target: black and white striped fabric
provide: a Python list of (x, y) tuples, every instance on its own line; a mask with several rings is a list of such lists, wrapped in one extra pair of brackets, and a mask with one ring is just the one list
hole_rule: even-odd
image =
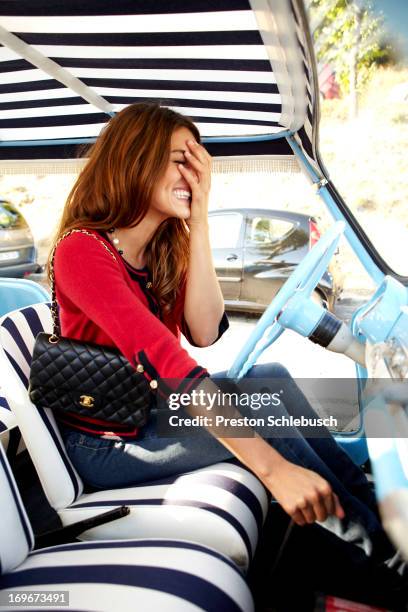
[[(69, 599), (69, 609), (105, 612), (144, 610), (162, 610), (166, 612), (192, 612), (196, 610), (222, 610), (226, 612), (252, 612), (254, 608), (251, 594), (240, 572), (232, 562), (216, 551), (198, 544), (175, 540), (148, 539), (67, 544), (31, 552), (34, 543), (32, 530), (13, 476), (4, 452), (0, 446), (0, 609), (11, 609), (9, 596), (19, 591), (64, 591)], [(26, 605), (20, 601), (17, 607), (22, 610), (38, 609), (33, 603)], [(47, 607), (58, 608), (48, 602)]]
[(254, 552), (267, 509), (267, 495), (261, 483), (249, 472), (243, 468), (229, 463), (220, 463), (197, 471), (134, 487), (84, 494), (81, 480), (68, 458), (52, 413), (47, 410), (38, 409), (30, 402), (27, 391), (30, 365), (35, 338), (39, 331), (51, 329), (50, 305), (43, 303), (15, 311), (0, 319), (0, 369), (6, 374), (3, 392), (14, 414), (51, 506), (58, 512), (63, 524), (70, 524), (124, 504), (131, 507), (131, 514), (119, 522), (95, 528), (83, 534), (82, 539), (94, 539), (144, 537), (180, 538), (210, 546), (230, 557), (242, 568), (247, 568)]
[[(0, 596), (4, 599), (10, 593), (23, 590), (64, 591), (69, 594), (69, 610), (88, 612), (126, 612), (158, 610), (165, 612), (221, 611), (226, 612), (253, 612), (254, 606), (250, 591), (241, 574), (233, 563), (215, 551), (200, 545), (176, 540), (129, 540), (124, 542), (79, 543), (55, 547), (32, 553), (16, 570), (0, 578)], [(33, 610), (33, 606), (18, 605), (18, 610)]]
[(18, 490), (8, 461), (3, 448), (0, 443), (0, 514), (1, 518), (0, 523), (0, 575), (10, 571), (22, 563), (34, 545), (34, 538), (30, 523), (26, 513)]
[(1, 386), (0, 388), (0, 442), (7, 454), (9, 460), (13, 461), (17, 454), (21, 452), (25, 448), (14, 414), (11, 412), (10, 407), (5, 397), (1, 396)]
[(10, 428), (15, 426), (16, 424), (14, 416), (11, 412), (7, 401), (1, 394), (1, 386), (0, 388), (0, 434)]
[[(51, 3), (41, 0), (36, 2), (4, 0), (0, 5), (0, 103), (0, 154), (4, 159), (74, 157), (75, 139), (94, 139), (112, 115), (131, 103), (149, 100), (159, 101), (191, 117), (208, 143), (212, 155), (270, 154), (293, 155), (285, 139), (271, 140), (277, 136), (303, 131), (298, 144), (311, 147), (312, 138), (311, 127), (312, 84), (308, 62), (315, 61), (305, 51), (304, 29), (308, 24), (299, 21), (299, 11), (303, 11), (302, 0), (201, 0), (189, 4), (180, 0), (147, 0), (143, 3), (126, 0), (89, 0), (82, 4), (61, 0)], [(217, 139), (227, 140), (228, 144), (216, 144)]]
[[(317, 177), (322, 178), (323, 176), (318, 161), (318, 141), (319, 109), (319, 89), (315, 58), (305, 10), (303, 4), (292, 0), (292, 9), (294, 20), (294, 26), (299, 47), (301, 52), (303, 68), (305, 76), (307, 103), (306, 114), (303, 125), (292, 135), (300, 150), (305, 156), (307, 160), (311, 165)], [(310, 39), (308, 44), (307, 39)]]
[(9, 429), (13, 428), (16, 424), (15, 418), (11, 411), (8, 403), (6, 399), (1, 394), (1, 386), (0, 388), (0, 434), (4, 432)]

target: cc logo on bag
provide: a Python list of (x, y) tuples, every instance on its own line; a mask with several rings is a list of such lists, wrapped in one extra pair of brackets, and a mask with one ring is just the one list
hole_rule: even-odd
[(79, 397), (81, 398), (80, 399), (79, 403), (83, 406), (87, 408), (91, 408), (94, 407), (94, 399), (92, 396), (83, 395)]

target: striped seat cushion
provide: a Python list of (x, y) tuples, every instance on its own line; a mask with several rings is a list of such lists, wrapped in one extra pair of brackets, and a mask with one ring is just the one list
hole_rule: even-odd
[(6, 457), (5, 452), (0, 444), (0, 556), (0, 575), (9, 571), (20, 565), (33, 547), (34, 541), (31, 526), (14, 479), (9, 463)]
[[(106, 611), (154, 610), (175, 611), (214, 610), (252, 612), (253, 607), (252, 597), (240, 571), (229, 559), (212, 549), (195, 543), (161, 538), (119, 541), (86, 542), (63, 545), (32, 552), (33, 544), (33, 533), (12, 473), (3, 449), (0, 447), (0, 590), (0, 609), (10, 609), (10, 595), (24, 589), (31, 591), (53, 591), (57, 590), (69, 592), (69, 610)], [(19, 601), (18, 609), (37, 609), (37, 605), (25, 606)]]
[[(78, 611), (121, 612), (140, 610), (187, 612), (199, 610), (230, 612), (252, 612), (254, 608), (251, 594), (239, 570), (227, 559), (213, 550), (196, 544), (180, 541), (143, 539), (137, 541), (80, 543), (64, 545), (33, 552), (19, 568), (0, 578), (0, 594), (1, 602), (7, 601), (7, 593), (22, 589), (35, 590), (60, 590), (69, 592), (69, 609)], [(19, 610), (33, 609), (19, 604)]]
[(5, 397), (1, 396), (1, 386), (0, 389), (0, 434), (8, 430), (15, 428), (17, 425), (15, 418)]
[(156, 537), (188, 539), (215, 548), (234, 560), (237, 565), (246, 570), (252, 559), (267, 510), (267, 498), (264, 488), (256, 478), (246, 470), (231, 463), (219, 463), (193, 472), (134, 487), (85, 494), (68, 508), (60, 511), (61, 522), (68, 524), (105, 511), (119, 505), (131, 506), (131, 514), (115, 523), (110, 523), (81, 534), (81, 539), (105, 539), (127, 537), (130, 532), (135, 537)]
[(0, 389), (0, 443), (6, 451), (8, 458), (12, 461), (16, 456), (16, 455), (24, 450), (25, 446), (20, 433), (14, 414), (11, 412), (10, 407), (6, 399), (1, 394), (1, 387)]
[(33, 349), (36, 337), (40, 332), (45, 331), (51, 332), (52, 324), (50, 305), (48, 302), (44, 302), (16, 310), (9, 313), (0, 319), (0, 337), (3, 348), (10, 362), (14, 368), (19, 378), (28, 390), (30, 368)]

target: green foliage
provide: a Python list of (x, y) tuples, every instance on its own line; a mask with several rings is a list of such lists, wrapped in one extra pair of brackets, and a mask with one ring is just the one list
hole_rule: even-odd
[(370, 0), (310, 0), (309, 5), (310, 20), (314, 27), (313, 35), (315, 43), (315, 49), (318, 62), (330, 64), (336, 71), (336, 77), (343, 93), (350, 93), (350, 81), (355, 70), (355, 86), (358, 92), (361, 92), (373, 73), (380, 64), (388, 63), (392, 59), (391, 48), (387, 45), (381, 44), (380, 40), (383, 33), (383, 16), (374, 14)]

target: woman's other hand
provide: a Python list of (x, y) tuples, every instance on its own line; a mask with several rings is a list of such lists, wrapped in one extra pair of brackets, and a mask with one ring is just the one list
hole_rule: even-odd
[(346, 516), (337, 496), (332, 490), (330, 484), (316, 473), (284, 460), (278, 469), (274, 469), (271, 475), (261, 478), (263, 483), (290, 517), (299, 525), (310, 524), (316, 521), (323, 521), (330, 515), (334, 515), (341, 519)]
[[(210, 407), (213, 420), (206, 428), (221, 443), (255, 474), (282, 507), (298, 525), (303, 525), (317, 521), (323, 521), (330, 515), (334, 515), (341, 519), (345, 516), (344, 511), (337, 496), (327, 481), (316, 473), (290, 462), (249, 426), (244, 425), (240, 433), (243, 437), (228, 437), (213, 425), (214, 419), (219, 414), (229, 418), (242, 417), (234, 405), (227, 406), (216, 402)], [(205, 399), (219, 392), (219, 387), (214, 380), (208, 377), (202, 380), (196, 389), (203, 392), (203, 401), (199, 405), (191, 404), (185, 408), (192, 417), (208, 414), (208, 406)]]
[(187, 140), (188, 149), (184, 153), (187, 164), (179, 164), (179, 170), (190, 186), (192, 194), (191, 203), (190, 216), (186, 223), (190, 226), (195, 225), (208, 224), (208, 202), (211, 183), (211, 157), (203, 146), (192, 140)]

